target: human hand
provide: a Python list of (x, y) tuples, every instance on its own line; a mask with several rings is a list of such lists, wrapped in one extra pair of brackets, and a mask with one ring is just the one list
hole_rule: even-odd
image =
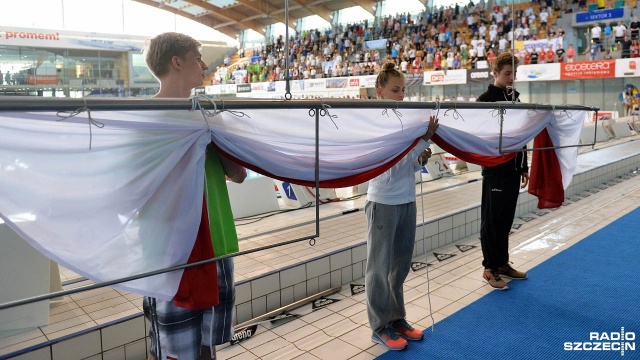
[(430, 148), (428, 148), (422, 152), (418, 157), (418, 161), (421, 166), (423, 166), (427, 163), (429, 158), (432, 156), (432, 152)]
[(427, 131), (421, 138), (425, 141), (429, 141), (429, 140), (436, 132), (439, 126), (438, 120), (434, 115), (430, 116), (429, 125)]
[(528, 185), (529, 181), (529, 176), (528, 172), (523, 172), (521, 176), (521, 188), (523, 189)]

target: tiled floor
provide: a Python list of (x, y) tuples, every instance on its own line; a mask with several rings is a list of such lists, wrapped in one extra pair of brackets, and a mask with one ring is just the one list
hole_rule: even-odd
[[(289, 312), (291, 316), (283, 320), (262, 322), (252, 337), (237, 344), (221, 346), (218, 351), (218, 359), (371, 359), (385, 351), (382, 347), (371, 342), (366, 313), (364, 293), (352, 294), (350, 287), (344, 285), (341, 292), (326, 297), (339, 301), (314, 310), (310, 303)], [(631, 175), (628, 179), (611, 183), (583, 194), (578, 201), (570, 201), (555, 211), (536, 211), (516, 219), (511, 241), (511, 259), (517, 268), (528, 270), (601, 228), (640, 205), (640, 182)], [(413, 260), (427, 263), (431, 266), (410, 273), (405, 285), (408, 320), (416, 326), (427, 328), (493, 290), (481, 279), (480, 248), (477, 234), (435, 250), (440, 254), (455, 255), (445, 260), (432, 255)], [(141, 313), (141, 297), (108, 288), (104, 288), (67, 296), (51, 305), (50, 325), (34, 329), (0, 332), (0, 356), (116, 320)], [(363, 241), (366, 224), (361, 211), (342, 216), (343, 211), (363, 208), (365, 196), (353, 200), (321, 205), (321, 234), (312, 248), (306, 241), (248, 255), (236, 259), (236, 280), (248, 279), (256, 275)], [(480, 201), (480, 182), (473, 182), (481, 176), (476, 172), (447, 177), (417, 187), (418, 193), (424, 193), (425, 220), (439, 218)], [(237, 224), (243, 250), (314, 234), (315, 208), (282, 213), (247, 225)], [(76, 274), (61, 268), (61, 277), (69, 283), (64, 289), (85, 285), (87, 281), (72, 282)], [(144, 358), (142, 344), (125, 352), (127, 359)], [(110, 359), (125, 358), (124, 351), (97, 358)], [(364, 284), (364, 279), (354, 279), (353, 283)], [(349, 196), (350, 189), (345, 189), (341, 196)], [(87, 337), (85, 344), (96, 340)], [(419, 209), (418, 216), (421, 223), (422, 213)], [(604, 146), (616, 145), (612, 141)]]

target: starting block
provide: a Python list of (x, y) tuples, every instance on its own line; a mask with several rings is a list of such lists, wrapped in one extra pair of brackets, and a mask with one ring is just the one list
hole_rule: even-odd
[[(316, 201), (316, 188), (303, 186), (277, 180), (273, 180), (279, 191), (284, 204), (285, 205), (290, 207), (299, 208), (304, 206), (315, 205)], [(319, 197), (321, 203), (327, 202), (338, 198), (334, 189), (328, 189), (320, 188)]]
[(451, 168), (444, 158), (442, 153), (438, 153), (431, 156), (428, 162), (422, 168), (419, 174), (421, 176), (417, 177), (416, 182), (427, 181), (433, 180), (441, 178), (445, 174), (452, 173)]

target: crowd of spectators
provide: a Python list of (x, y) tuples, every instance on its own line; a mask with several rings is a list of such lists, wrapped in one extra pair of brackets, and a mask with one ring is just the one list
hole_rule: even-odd
[[(490, 67), (496, 56), (505, 51), (511, 51), (513, 41), (546, 40), (515, 50), (521, 64), (534, 64), (569, 61), (576, 61), (578, 54), (573, 44), (564, 44), (564, 30), (551, 22), (566, 9), (564, 0), (548, 0), (529, 3), (526, 7), (519, 7), (512, 15), (510, 6), (497, 6), (486, 10), (482, 2), (475, 4), (471, 0), (466, 6), (454, 5), (423, 12), (414, 18), (410, 13), (384, 17), (373, 24), (366, 20), (360, 23), (336, 26), (332, 29), (305, 31), (287, 41), (281, 36), (270, 40), (260, 48), (240, 51), (241, 57), (254, 61), (238, 65), (233, 72), (229, 70), (228, 58), (215, 72), (214, 83), (276, 81), (285, 79), (287, 46), (289, 47), (289, 76), (293, 80), (376, 74), (385, 61), (394, 61), (403, 73), (419, 73), (432, 70), (467, 69), (479, 67)], [(615, 51), (620, 51), (623, 57), (639, 56), (640, 51), (637, 40), (640, 23), (635, 18), (626, 25), (621, 22), (613, 28), (608, 22), (598, 36), (598, 30), (592, 30), (592, 38), (599, 46), (588, 46), (585, 53), (591, 53), (591, 59), (610, 58)], [(381, 40), (378, 48), (369, 48), (369, 40)]]

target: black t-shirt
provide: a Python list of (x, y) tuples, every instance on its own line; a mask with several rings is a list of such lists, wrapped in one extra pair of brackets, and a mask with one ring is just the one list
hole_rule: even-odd
[(538, 54), (536, 52), (532, 52), (534, 53), (531, 53), (530, 64), (537, 64), (538, 62)]
[(633, 33), (638, 33), (640, 29), (640, 22), (633, 22), (630, 24), (630, 28)]
[(565, 52), (566, 51), (562, 48), (560, 48), (556, 50), (556, 54), (558, 58), (559, 59), (560, 59), (564, 56)]

